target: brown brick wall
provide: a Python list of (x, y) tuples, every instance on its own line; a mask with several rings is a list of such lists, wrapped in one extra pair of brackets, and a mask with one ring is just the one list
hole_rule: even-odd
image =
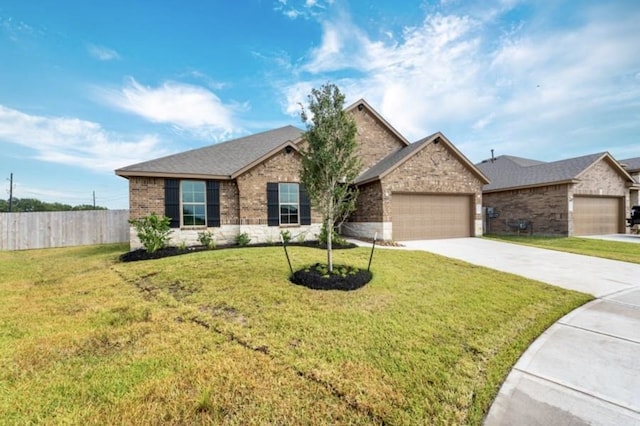
[(359, 188), (359, 193), (356, 204), (356, 211), (350, 216), (349, 221), (352, 222), (383, 222), (383, 216), (382, 187), (380, 182), (378, 181), (363, 186)]
[(159, 215), (163, 215), (165, 210), (164, 205), (164, 178), (135, 177), (129, 178), (130, 214), (130, 219), (137, 219), (155, 213)]
[(504, 191), (495, 193), (484, 193), (483, 198), (483, 207), (493, 207), (500, 216), (494, 219), (485, 218), (486, 224), (486, 232), (496, 234), (513, 234), (518, 232), (515, 226), (518, 220), (525, 220), (531, 222), (530, 227), (522, 232), (527, 233), (531, 232), (540, 235), (559, 235), (564, 236), (568, 235), (568, 198), (569, 185), (554, 185), (536, 188)]
[[(383, 198), (383, 221), (390, 222), (392, 218), (391, 199), (393, 192), (444, 193), (475, 194), (475, 205), (482, 205), (482, 183), (449, 149), (444, 143), (429, 143), (398, 168), (383, 178), (381, 187)], [(481, 220), (481, 215), (477, 215), (475, 220)]]
[(406, 145), (391, 132), (373, 115), (365, 108), (361, 111), (354, 109), (352, 113), (358, 129), (356, 139), (358, 143), (358, 153), (362, 160), (363, 167), (363, 171), (369, 168), (390, 154), (402, 148)]
[(239, 197), (237, 185), (235, 181), (220, 181), (220, 213), (221, 225), (235, 225), (239, 224)]
[[(284, 150), (236, 178), (239, 195), (239, 201), (240, 223), (251, 225), (267, 224), (267, 191), (266, 186), (267, 182), (300, 182), (301, 156), (295, 152), (288, 153)], [(317, 214), (312, 211), (312, 222), (316, 223), (320, 221)]]
[[(165, 213), (164, 198), (164, 178), (132, 177), (129, 178), (130, 194), (130, 219), (137, 219), (154, 213), (161, 215)], [(232, 181), (220, 181), (220, 200), (221, 224), (238, 224), (238, 191), (236, 183)]]

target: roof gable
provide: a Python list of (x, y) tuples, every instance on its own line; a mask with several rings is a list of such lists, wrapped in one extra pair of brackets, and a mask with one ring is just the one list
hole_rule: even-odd
[(390, 131), (393, 135), (405, 145), (410, 145), (410, 142), (400, 133), (388, 122), (373, 108), (363, 99), (358, 100), (346, 108), (345, 109), (346, 112), (350, 112), (356, 110), (360, 111), (363, 109), (367, 109), (370, 113), (376, 120)]
[(116, 170), (116, 174), (124, 177), (135, 176), (170, 176), (193, 177), (214, 177), (220, 179), (228, 179), (242, 170), (253, 164), (259, 163), (265, 156), (269, 156), (289, 142), (298, 139), (303, 131), (293, 126), (286, 126), (280, 128), (240, 138), (225, 142), (183, 152), (129, 166)]
[(389, 155), (374, 166), (363, 173), (356, 179), (355, 184), (360, 185), (382, 179), (387, 175), (399, 167), (431, 143), (443, 143), (461, 163), (475, 174), (481, 182), (485, 184), (489, 182), (488, 178), (475, 166), (441, 133), (437, 132), (407, 146), (396, 152)]
[(634, 157), (636, 158), (632, 158), (621, 160), (619, 162), (626, 171), (632, 173), (640, 171), (640, 157)]

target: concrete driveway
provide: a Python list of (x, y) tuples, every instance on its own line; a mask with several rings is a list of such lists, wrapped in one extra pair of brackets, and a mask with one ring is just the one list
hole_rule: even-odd
[(612, 241), (625, 242), (636, 243), (640, 243), (640, 234), (610, 234), (606, 235), (600, 235), (584, 236), (580, 238), (587, 238), (607, 240)]
[(485, 425), (640, 425), (640, 265), (529, 247), (477, 238), (404, 242), (405, 249), (423, 250), (534, 279), (565, 288), (593, 294), (597, 299), (566, 315), (544, 332), (527, 350), (518, 361), (502, 386), (485, 421)]

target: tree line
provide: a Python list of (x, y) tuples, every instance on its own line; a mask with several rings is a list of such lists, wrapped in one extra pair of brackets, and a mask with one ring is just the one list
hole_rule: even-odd
[(0, 199), (0, 212), (32, 212), (55, 211), (70, 211), (93, 210), (107, 210), (106, 207), (83, 204), (73, 206), (66, 204), (56, 202), (52, 203), (46, 202), (31, 198), (13, 198), (11, 204), (11, 209), (9, 205), (9, 201)]

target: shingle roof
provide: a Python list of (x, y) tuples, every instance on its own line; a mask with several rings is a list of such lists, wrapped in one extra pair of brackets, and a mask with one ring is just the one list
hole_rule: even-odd
[(116, 170), (116, 174), (123, 176), (134, 176), (138, 174), (187, 175), (207, 175), (223, 177), (229, 177), (243, 168), (259, 159), (287, 141), (293, 141), (302, 136), (303, 131), (293, 126), (286, 126), (280, 128), (184, 152), (132, 165)]
[(427, 143), (431, 141), (437, 133), (436, 133), (414, 143), (412, 143), (405, 147), (389, 155), (363, 173), (355, 180), (355, 184), (360, 184), (375, 179), (379, 178), (414, 153)]
[(571, 181), (578, 178), (581, 173), (598, 160), (610, 154), (604, 152), (547, 163), (508, 156), (499, 156), (493, 160), (486, 160), (476, 165), (484, 174), (488, 176), (491, 182), (483, 187), (483, 191), (488, 191), (531, 186), (537, 186)]
[(632, 158), (621, 160), (618, 162), (629, 172), (633, 172), (640, 171), (640, 157), (635, 157), (637, 158)]

